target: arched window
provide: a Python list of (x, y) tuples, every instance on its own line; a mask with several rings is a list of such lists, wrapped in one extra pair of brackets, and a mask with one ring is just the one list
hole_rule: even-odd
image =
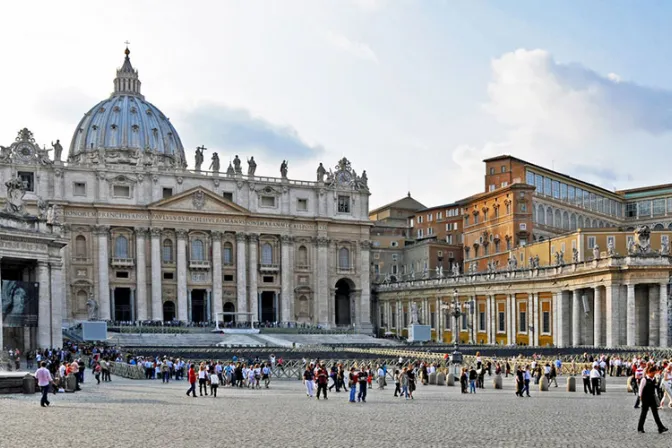
[(546, 210), (546, 225), (552, 227), (553, 225), (553, 213), (551, 208), (549, 206)]
[(339, 254), (338, 265), (340, 269), (349, 269), (350, 267), (350, 253), (348, 249), (344, 247), (340, 249), (339, 250)]
[(79, 290), (77, 293), (77, 304), (79, 311), (83, 311), (87, 310), (87, 306), (88, 296), (87, 292), (83, 290)]
[(272, 265), (273, 263), (273, 251), (272, 246), (268, 243), (264, 243), (261, 248), (261, 264), (264, 265)]
[(567, 211), (564, 211), (562, 217), (562, 228), (566, 230), (569, 230), (570, 226), (569, 215)]
[(116, 237), (115, 242), (115, 258), (122, 258), (126, 259), (129, 258), (129, 253), (128, 240), (125, 236), (121, 235)]
[(75, 240), (75, 256), (78, 257), (86, 257), (87, 255), (86, 239), (83, 235), (78, 235)]
[(195, 261), (205, 261), (204, 250), (204, 245), (203, 241), (199, 239), (194, 239), (191, 244), (191, 259)]
[(233, 265), (233, 247), (231, 243), (228, 242), (223, 245), (222, 257), (223, 255), (223, 264), (226, 265)]
[(168, 239), (165, 239), (163, 243), (163, 251), (162, 256), (164, 264), (165, 263), (172, 263), (173, 261), (173, 245), (172, 240)]
[(572, 214), (570, 220), (570, 229), (572, 230), (576, 230), (577, 228), (577, 219), (575, 214)]
[(537, 215), (538, 223), (544, 225), (545, 225), (546, 221), (545, 220), (545, 214), (544, 207), (541, 205), (540, 204), (538, 208)]
[(554, 223), (554, 227), (558, 228), (558, 229), (562, 228), (562, 222), (560, 210), (557, 210), (556, 208), (555, 212), (554, 217), (555, 215)]
[(299, 266), (308, 266), (308, 252), (306, 247), (304, 246), (300, 246), (297, 253), (297, 261)]

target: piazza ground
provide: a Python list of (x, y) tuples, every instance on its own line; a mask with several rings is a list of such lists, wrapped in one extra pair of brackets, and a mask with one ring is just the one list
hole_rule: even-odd
[[(560, 378), (560, 387), (544, 393), (532, 390), (532, 398), (515, 398), (511, 377), (505, 381), (503, 390), (492, 390), (489, 380), (486, 389), (474, 395), (462, 395), (456, 387), (420, 386), (413, 401), (392, 398), (393, 389), (370, 390), (367, 404), (349, 404), (345, 393), (331, 394), (328, 401), (308, 400), (300, 381), (275, 381), (270, 390), (220, 389), (219, 397), (186, 398), (186, 382), (136, 381), (113, 377), (113, 382), (98, 385), (86, 381), (83, 391), (75, 394), (59, 394), (51, 398), (52, 406), (44, 409), (39, 406), (39, 395), (0, 396), (0, 414), (3, 418), (0, 446), (67, 447), (95, 439), (95, 446), (99, 448), (137, 446), (144, 439), (148, 446), (192, 447), (241, 446), (252, 444), (272, 447), (301, 446), (349, 447), (436, 446), (514, 446), (518, 447), (621, 446), (637, 442), (670, 446), (672, 435), (658, 435), (652, 420), (646, 422), (647, 435), (636, 434), (638, 410), (633, 409), (634, 396), (625, 392), (625, 378), (609, 380), (608, 392), (599, 397), (586, 396), (583, 392), (569, 393), (564, 390), (564, 378)], [(661, 411), (663, 422), (672, 428), (672, 408)]]

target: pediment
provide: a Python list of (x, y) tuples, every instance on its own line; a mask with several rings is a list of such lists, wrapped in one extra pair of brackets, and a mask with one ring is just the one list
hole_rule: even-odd
[(154, 210), (167, 210), (197, 212), (235, 214), (249, 214), (248, 210), (208, 190), (201, 187), (196, 187), (171, 197), (159, 201), (149, 205), (149, 209)]

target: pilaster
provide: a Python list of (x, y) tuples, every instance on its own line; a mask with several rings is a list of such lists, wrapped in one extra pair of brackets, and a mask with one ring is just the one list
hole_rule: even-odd
[(137, 309), (136, 318), (140, 321), (147, 320), (147, 287), (146, 274), (147, 270), (146, 265), (146, 242), (147, 228), (135, 228), (136, 240), (136, 249), (137, 253), (136, 260), (136, 287)]
[(668, 347), (668, 283), (661, 283), (659, 286), (659, 295), (660, 293), (659, 302), (660, 311), (659, 313), (660, 317), (659, 330), (659, 345), (662, 347)]
[(188, 322), (188, 314), (190, 310), (188, 305), (187, 290), (187, 243), (188, 231), (185, 229), (176, 229), (177, 241), (177, 310), (178, 320)]
[(659, 329), (660, 321), (660, 310), (659, 301), (660, 297), (659, 286), (656, 284), (648, 284), (648, 307), (649, 311), (648, 316), (648, 346), (659, 346), (659, 337), (660, 333)]
[(627, 316), (626, 339), (626, 346), (634, 346), (636, 343), (636, 333), (637, 325), (636, 312), (635, 289), (635, 284), (627, 284), (626, 308)]
[(291, 255), (290, 253), (293, 249), (293, 240), (291, 236), (287, 235), (281, 235), (281, 288), (280, 307), (278, 321), (287, 322), (294, 320), (291, 315), (290, 310), (291, 304), (293, 301), (293, 290), (292, 286), (293, 270), (293, 266), (291, 262)]
[(248, 254), (249, 258), (248, 267), (248, 284), (250, 312), (253, 313), (252, 317), (253, 321), (261, 321), (259, 302), (258, 281), (258, 247), (259, 235), (255, 233), (250, 233), (248, 236)]
[(329, 325), (329, 308), (328, 304), (329, 278), (328, 253), (328, 248), (329, 240), (325, 237), (317, 237), (317, 280), (318, 284), (317, 297), (317, 318), (319, 325)]
[(161, 241), (162, 229), (158, 228), (152, 228), (151, 231), (151, 306), (152, 313), (151, 314), (153, 320), (158, 321), (164, 321), (163, 312), (162, 285), (162, 258), (161, 254), (162, 246)]
[(63, 307), (64, 293), (63, 274), (62, 263), (50, 263), (51, 285), (51, 343), (52, 347), (57, 348), (63, 347), (62, 327), (63, 317), (62, 313)]
[(577, 346), (581, 345), (581, 311), (582, 307), (581, 300), (581, 289), (576, 289), (572, 291), (572, 346)]
[(222, 244), (221, 240), (222, 236), (221, 232), (217, 231), (211, 231), (212, 243), (212, 283), (211, 310), (213, 313), (212, 315), (208, 314), (209, 318), (214, 321), (219, 321), (223, 316), (217, 313), (223, 312), (222, 283)]
[(109, 227), (105, 226), (96, 226), (93, 233), (97, 236), (98, 248), (98, 302), (99, 316), (101, 320), (111, 320), (110, 299), (109, 272), (109, 258), (108, 249)]
[(593, 288), (593, 315), (594, 319), (593, 328), (593, 344), (596, 346), (603, 346), (604, 343), (602, 331), (603, 319), (602, 313), (603, 313), (602, 307), (601, 288), (600, 286)]
[[(51, 296), (51, 286), (49, 270), (49, 266), (47, 262), (39, 261), (37, 267), (37, 280), (39, 284), (38, 301), (38, 326), (37, 343), (38, 347), (43, 349), (52, 347), (52, 335), (51, 331), (52, 325), (51, 306), (50, 302)], [(59, 327), (60, 330), (60, 322)]]
[[(247, 302), (247, 263), (246, 258), (247, 242), (247, 235), (240, 232), (236, 234), (236, 257), (237, 279), (237, 307), (236, 311), (243, 313), (248, 311)], [(238, 321), (247, 322), (250, 317), (239, 314)]]
[(621, 334), (622, 330), (621, 323), (621, 314), (625, 311), (621, 309), (621, 298), (620, 300), (621, 285), (613, 284), (607, 284), (605, 288), (605, 300), (606, 322), (606, 347), (613, 348), (619, 346), (621, 343)]

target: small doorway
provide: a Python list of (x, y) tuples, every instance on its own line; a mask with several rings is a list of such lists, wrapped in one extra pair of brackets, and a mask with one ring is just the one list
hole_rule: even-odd
[(175, 313), (175, 303), (172, 301), (167, 301), (163, 303), (163, 318), (165, 322), (170, 322), (174, 320), (176, 316)]
[(341, 279), (336, 283), (335, 304), (335, 324), (338, 326), (351, 326), (351, 310), (350, 297), (352, 290), (349, 282), (345, 279)]
[[(227, 313), (231, 313), (235, 312), (235, 305), (231, 302), (226, 302), (223, 307), (223, 311)], [(224, 315), (223, 318), (223, 322), (228, 323), (235, 323), (235, 316), (233, 315)]]
[(272, 291), (261, 291), (260, 308), (260, 319), (262, 323), (272, 323), (276, 322), (277, 317), (276, 308), (276, 293)]
[(191, 295), (191, 318), (192, 322), (204, 322), (208, 320), (206, 316), (206, 291), (202, 289), (193, 289)]
[(131, 298), (131, 288), (120, 288), (118, 287), (114, 289), (114, 314), (113, 321), (132, 321)]

